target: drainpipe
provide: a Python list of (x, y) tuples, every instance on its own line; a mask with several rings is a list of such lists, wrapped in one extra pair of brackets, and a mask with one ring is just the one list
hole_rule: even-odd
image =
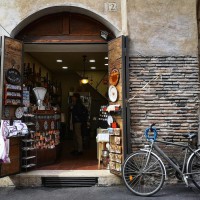
[(121, 0), (121, 12), (122, 26), (122, 35), (127, 36), (128, 34), (128, 25), (127, 22), (128, 24), (127, 20), (128, 22), (127, 17), (127, 0)]

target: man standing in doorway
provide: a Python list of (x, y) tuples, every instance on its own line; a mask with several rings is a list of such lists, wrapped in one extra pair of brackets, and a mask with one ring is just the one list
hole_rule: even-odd
[(72, 97), (73, 108), (72, 109), (72, 118), (74, 133), (74, 138), (73, 136), (74, 144), (74, 151), (71, 152), (72, 155), (82, 155), (83, 153), (83, 147), (82, 134), (81, 130), (83, 119), (84, 113), (86, 109), (81, 100), (80, 95), (79, 93), (74, 93)]

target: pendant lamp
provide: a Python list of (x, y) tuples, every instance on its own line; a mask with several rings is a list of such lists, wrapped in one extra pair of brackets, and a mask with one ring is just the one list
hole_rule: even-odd
[(42, 87), (36, 87), (34, 88), (33, 89), (33, 90), (35, 94), (37, 101), (38, 106), (38, 110), (45, 110), (45, 105), (44, 107), (43, 102), (46, 92), (47, 92), (46, 88)]
[(86, 57), (88, 57), (84, 55), (83, 58), (83, 65), (84, 67), (83, 72), (83, 76), (81, 80), (82, 85), (83, 84), (87, 84), (89, 82), (88, 77), (85, 76), (85, 72), (86, 62)]

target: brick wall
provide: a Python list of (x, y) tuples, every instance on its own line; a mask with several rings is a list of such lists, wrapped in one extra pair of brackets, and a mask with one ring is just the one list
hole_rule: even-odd
[(191, 132), (198, 133), (199, 109), (199, 70), (197, 57), (130, 57), (130, 96), (132, 96), (139, 90), (149, 81), (155, 77), (160, 73), (163, 73), (159, 78), (146, 87), (146, 89), (142, 91), (130, 102), (131, 116), (131, 139), (132, 149), (134, 150), (143, 145), (145, 138), (143, 137), (145, 128), (146, 128), (154, 121), (158, 130), (158, 139), (172, 138), (175, 141), (185, 141), (181, 134)]

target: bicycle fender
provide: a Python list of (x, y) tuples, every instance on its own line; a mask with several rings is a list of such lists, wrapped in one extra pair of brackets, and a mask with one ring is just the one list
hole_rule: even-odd
[[(165, 180), (168, 180), (167, 175), (166, 169), (164, 163), (163, 162), (155, 153), (151, 152), (151, 154), (152, 154), (160, 161), (162, 166), (164, 170)], [(140, 149), (140, 151), (150, 152), (148, 151), (150, 150), (144, 149)]]
[(189, 168), (189, 164), (193, 155), (197, 152), (199, 151), (200, 154), (200, 149), (196, 149), (198, 150), (195, 150), (195, 152), (191, 154), (187, 162), (187, 173), (190, 173), (188, 172)]

